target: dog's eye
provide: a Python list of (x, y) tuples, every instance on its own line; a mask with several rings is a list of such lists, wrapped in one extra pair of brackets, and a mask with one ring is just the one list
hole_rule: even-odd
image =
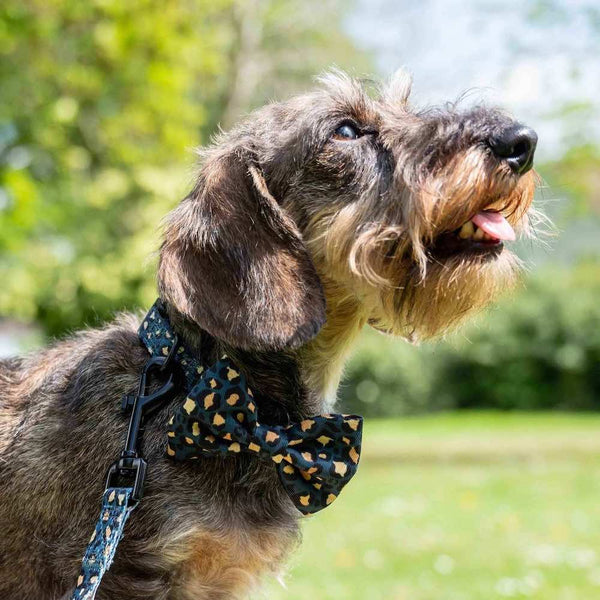
[(341, 125), (335, 130), (334, 134), (334, 138), (342, 140), (353, 140), (357, 139), (360, 135), (358, 130), (352, 124), (346, 123)]

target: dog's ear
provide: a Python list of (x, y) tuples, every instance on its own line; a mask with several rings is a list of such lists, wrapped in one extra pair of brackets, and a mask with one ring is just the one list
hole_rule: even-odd
[(239, 148), (211, 156), (203, 168), (194, 191), (170, 214), (161, 251), (158, 276), (160, 296), (178, 311), (217, 338), (235, 347), (254, 350), (277, 349), (300, 346), (314, 336), (325, 322), (325, 300), (321, 283), (296, 225), (283, 211), (268, 190), (265, 180), (250, 151)]

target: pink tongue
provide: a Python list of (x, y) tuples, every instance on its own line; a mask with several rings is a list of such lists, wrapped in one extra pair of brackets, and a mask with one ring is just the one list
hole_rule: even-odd
[(482, 211), (474, 216), (471, 221), (489, 235), (500, 240), (505, 240), (512, 241), (516, 239), (516, 235), (512, 227), (501, 213), (490, 211)]

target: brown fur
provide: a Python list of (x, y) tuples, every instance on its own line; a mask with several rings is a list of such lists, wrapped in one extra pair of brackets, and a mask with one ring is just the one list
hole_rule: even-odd
[(181, 581), (194, 583), (186, 583), (182, 590), (182, 598), (193, 600), (202, 596), (202, 591), (207, 598), (228, 598), (242, 596), (250, 589), (256, 588), (260, 581), (260, 577), (266, 573), (278, 575), (284, 560), (289, 552), (290, 544), (294, 545), (294, 538), (286, 535), (276, 536), (269, 530), (262, 531), (258, 530), (250, 532), (232, 532), (219, 539), (201, 533), (186, 547), (192, 551), (190, 555), (181, 557), (182, 570), (180, 574)]
[[(263, 422), (281, 424), (331, 409), (346, 357), (364, 324), (414, 340), (439, 335), (487, 303), (516, 280), (518, 261), (509, 251), (441, 253), (440, 241), (482, 209), (500, 208), (518, 230), (528, 234), (535, 175), (518, 176), (490, 150), (488, 139), (514, 122), (496, 109), (416, 111), (408, 104), (409, 80), (400, 72), (379, 95), (370, 96), (359, 82), (337, 72), (325, 77), (320, 90), (260, 110), (202, 154), (203, 164), (195, 187), (167, 219), (158, 273), (159, 294), (167, 304), (173, 327), (207, 364), (226, 351), (247, 375)], [(102, 330), (83, 332), (29, 356), (0, 361), (0, 594), (4, 600), (27, 598), (50, 600), (68, 595), (97, 514), (106, 467), (119, 455), (128, 423), (118, 410), (121, 396), (134, 390), (147, 354), (135, 334), (142, 314), (122, 316)], [(182, 399), (184, 391), (148, 423), (143, 452), (150, 465), (145, 498), (131, 518), (114, 564), (102, 584), (98, 600), (193, 600), (244, 598), (264, 574), (279, 571), (298, 538), (298, 514), (281, 488), (274, 467), (246, 454), (175, 464), (165, 456), (165, 428), (171, 411)], [(349, 141), (337, 132), (342, 123), (351, 123), (362, 135)]]

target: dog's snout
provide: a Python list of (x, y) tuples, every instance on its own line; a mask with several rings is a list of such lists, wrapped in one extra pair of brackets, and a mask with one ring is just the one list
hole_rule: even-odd
[(533, 164), (533, 160), (538, 138), (536, 132), (532, 129), (524, 125), (518, 124), (505, 129), (498, 134), (491, 137), (488, 141), (490, 147), (496, 156), (507, 163), (513, 171), (518, 174), (524, 174), (532, 168)]

